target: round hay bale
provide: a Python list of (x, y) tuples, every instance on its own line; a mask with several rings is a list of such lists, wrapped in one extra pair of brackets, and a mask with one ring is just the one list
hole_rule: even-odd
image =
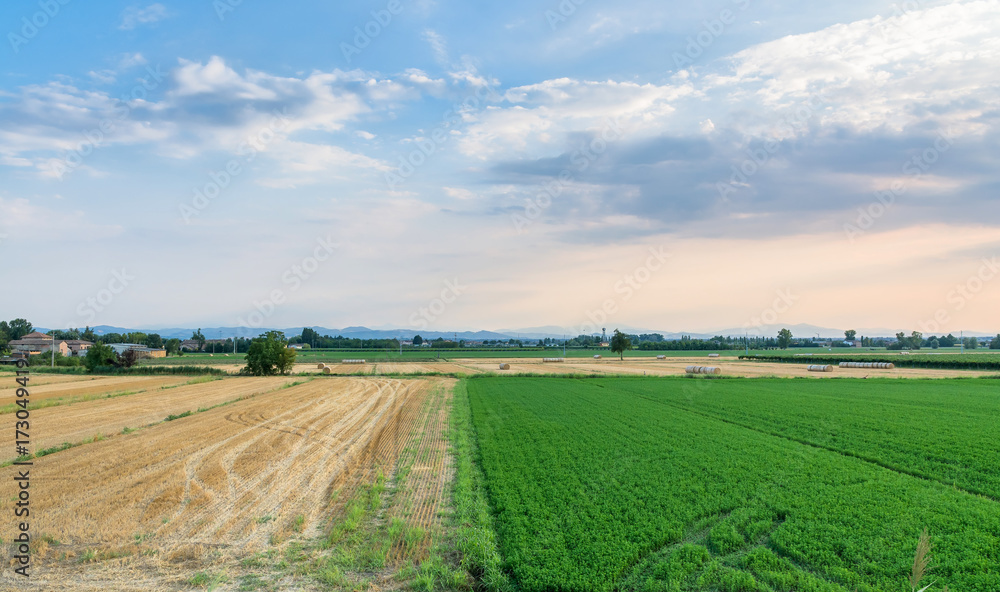
[(596, 360), (602, 359), (602, 355), (597, 354), (599, 355), (595, 355), (592, 357)]
[(719, 358), (720, 356), (720, 354), (716, 353), (712, 353), (707, 356), (710, 358)]
[(564, 358), (543, 358), (543, 363), (562, 363), (565, 361)]
[(332, 374), (332, 368), (328, 367), (325, 366), (322, 370), (322, 372), (324, 375), (328, 375)]
[(317, 365), (317, 369), (322, 369), (327, 366), (323, 363), (318, 363)]
[(657, 354), (656, 359), (660, 360), (664, 360), (666, 359), (666, 355), (658, 355)]
[(808, 371), (813, 372), (833, 372), (833, 366), (827, 365), (808, 365)]
[(502, 363), (499, 365), (499, 369), (502, 370), (509, 370), (510, 368), (510, 364), (508, 363)]

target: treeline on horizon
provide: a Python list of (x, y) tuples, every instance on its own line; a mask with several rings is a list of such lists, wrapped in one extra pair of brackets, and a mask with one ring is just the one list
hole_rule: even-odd
[[(844, 341), (807, 338), (795, 338), (784, 329), (777, 337), (751, 336), (715, 336), (709, 339), (700, 339), (685, 335), (678, 339), (667, 339), (661, 334), (626, 334), (635, 349), (643, 351), (699, 351), (752, 349), (757, 350), (798, 348), (849, 347)], [(181, 349), (182, 340), (177, 338), (164, 339), (159, 334), (139, 332), (96, 334), (89, 326), (82, 329), (51, 330), (47, 333), (59, 340), (81, 340), (104, 344), (123, 343), (139, 344), (154, 349), (165, 349), (168, 356), (184, 355)], [(861, 347), (886, 348), (890, 350), (909, 350), (948, 348), (964, 344), (966, 349), (977, 349), (980, 345), (979, 339), (972, 337), (962, 339), (953, 335), (924, 337), (920, 332), (914, 331), (909, 336), (898, 332), (895, 340), (882, 338), (856, 337), (856, 331), (846, 331), (845, 341), (860, 342)], [(338, 336), (322, 335), (310, 328), (304, 328), (301, 335), (290, 337), (286, 343), (312, 349), (346, 349), (369, 350), (399, 349), (401, 340), (394, 338), (367, 339)], [(499, 339), (477, 342), (478, 347), (510, 348), (541, 347), (602, 348), (602, 335), (579, 335), (567, 340), (548, 338), (539, 340)], [(213, 340), (208, 338), (198, 328), (187, 341), (197, 342), (197, 352), (246, 354), (249, 350), (254, 338), (242, 337)], [(10, 341), (17, 340), (34, 331), (33, 323), (20, 318), (9, 321), (0, 321), (0, 352), (6, 352)], [(456, 349), (468, 346), (466, 340), (452, 341), (439, 337), (433, 340), (425, 340), (418, 333), (412, 340), (414, 347), (429, 346), (436, 349)], [(1000, 334), (988, 344), (989, 349), (1000, 350)]]

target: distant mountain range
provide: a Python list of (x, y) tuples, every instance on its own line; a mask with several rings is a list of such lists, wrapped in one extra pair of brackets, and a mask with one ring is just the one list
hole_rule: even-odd
[[(492, 331), (430, 331), (407, 329), (373, 329), (361, 326), (355, 326), (338, 329), (314, 326), (310, 327), (321, 335), (339, 336), (363, 339), (383, 339), (402, 338), (409, 339), (418, 334), (427, 339), (441, 338), (474, 341), (520, 338), (532, 340), (549, 338), (558, 339), (578, 336), (579, 328), (556, 326), (544, 326)], [(788, 328), (797, 337), (843, 338), (844, 330), (805, 324), (790, 325), (765, 325), (751, 329), (731, 328), (708, 332), (682, 332), (646, 329), (624, 326), (618, 326), (620, 330), (632, 334), (648, 334), (659, 333), (669, 340), (688, 336), (699, 339), (706, 339), (715, 336), (742, 336), (748, 333), (752, 336), (774, 337), (783, 328)], [(126, 328), (104, 325), (93, 327), (96, 334), (140, 332), (158, 334), (165, 339), (174, 338), (189, 339), (197, 328)], [(201, 327), (202, 334), (209, 339), (223, 339), (235, 337), (254, 337), (275, 328), (251, 329), (240, 327)], [(857, 328), (858, 337), (892, 337), (900, 331), (909, 334), (913, 329)], [(301, 335), (303, 326), (280, 329), (288, 337)], [(965, 331), (965, 337), (990, 337), (996, 334), (970, 331)], [(613, 332), (613, 328), (608, 326), (608, 333)], [(39, 331), (49, 331), (39, 327)]]

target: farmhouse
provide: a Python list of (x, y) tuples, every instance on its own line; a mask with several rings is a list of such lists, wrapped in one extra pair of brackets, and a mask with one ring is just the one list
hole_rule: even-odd
[(201, 347), (198, 341), (190, 339), (182, 341), (179, 347), (180, 351), (200, 351)]
[(54, 345), (57, 352), (68, 357), (73, 357), (85, 355), (88, 348), (92, 346), (92, 342), (81, 340), (53, 340), (52, 336), (38, 332), (32, 332), (17, 340), (10, 341), (9, 346), (13, 352), (24, 353), (30, 355), (37, 355), (51, 351)]
[(166, 349), (153, 349), (141, 344), (117, 343), (119, 344), (107, 344), (116, 354), (122, 354), (128, 351), (134, 351), (140, 355), (140, 357), (157, 358), (161, 358), (166, 357)]

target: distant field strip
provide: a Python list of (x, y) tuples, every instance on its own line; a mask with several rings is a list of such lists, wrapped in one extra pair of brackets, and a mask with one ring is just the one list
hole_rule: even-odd
[[(997, 458), (995, 430), (985, 422), (997, 402), (983, 381), (891, 381), (743, 380), (470, 378), (467, 391), (505, 564), (522, 590), (595, 590), (904, 591), (919, 533), (927, 527), (934, 545), (935, 581), (961, 592), (995, 592), (1000, 586), (1000, 504), (943, 484), (952, 475), (988, 488), (996, 471), (984, 459)], [(887, 460), (919, 466), (930, 474), (941, 470), (941, 483), (917, 478), (855, 458), (731, 423), (757, 424), (776, 433), (789, 432), (831, 448), (858, 449), (875, 456), (879, 437), (887, 443)], [(964, 452), (954, 446), (966, 432), (971, 436)], [(905, 442), (915, 443), (908, 458)]]
[[(97, 395), (144, 390), (183, 384), (192, 378), (183, 376), (127, 377), (114, 377), (58, 376), (62, 380), (51, 381), (42, 376), (31, 375), (28, 385), (31, 400), (36, 401), (58, 398), (71, 399)], [(0, 389), (0, 406), (8, 406), (17, 400), (15, 380), (11, 377), (7, 384), (0, 383), (1, 387), (11, 387)]]
[[(120, 433), (124, 428), (137, 428), (162, 421), (171, 415), (177, 415), (270, 391), (290, 383), (296, 379), (286, 377), (272, 378), (227, 378), (223, 380), (164, 389), (160, 387), (166, 384), (162, 378), (149, 378), (145, 383), (131, 378), (130, 386), (151, 389), (123, 397), (103, 398), (32, 411), (33, 443), (36, 451), (67, 443), (75, 444), (98, 435), (107, 436)], [(115, 383), (112, 392), (118, 391), (122, 383)], [(190, 377), (180, 377), (181, 382), (189, 381)]]
[(624, 386), (627, 391), (642, 394), (677, 407), (703, 413), (747, 427), (834, 450), (875, 462), (885, 467), (957, 487), (1000, 501), (1000, 394), (997, 383), (980, 380), (942, 382), (879, 380), (873, 382), (839, 381), (805, 385), (783, 381), (757, 381), (750, 390), (740, 382), (716, 381), (701, 396), (689, 397), (684, 393), (639, 383)]

